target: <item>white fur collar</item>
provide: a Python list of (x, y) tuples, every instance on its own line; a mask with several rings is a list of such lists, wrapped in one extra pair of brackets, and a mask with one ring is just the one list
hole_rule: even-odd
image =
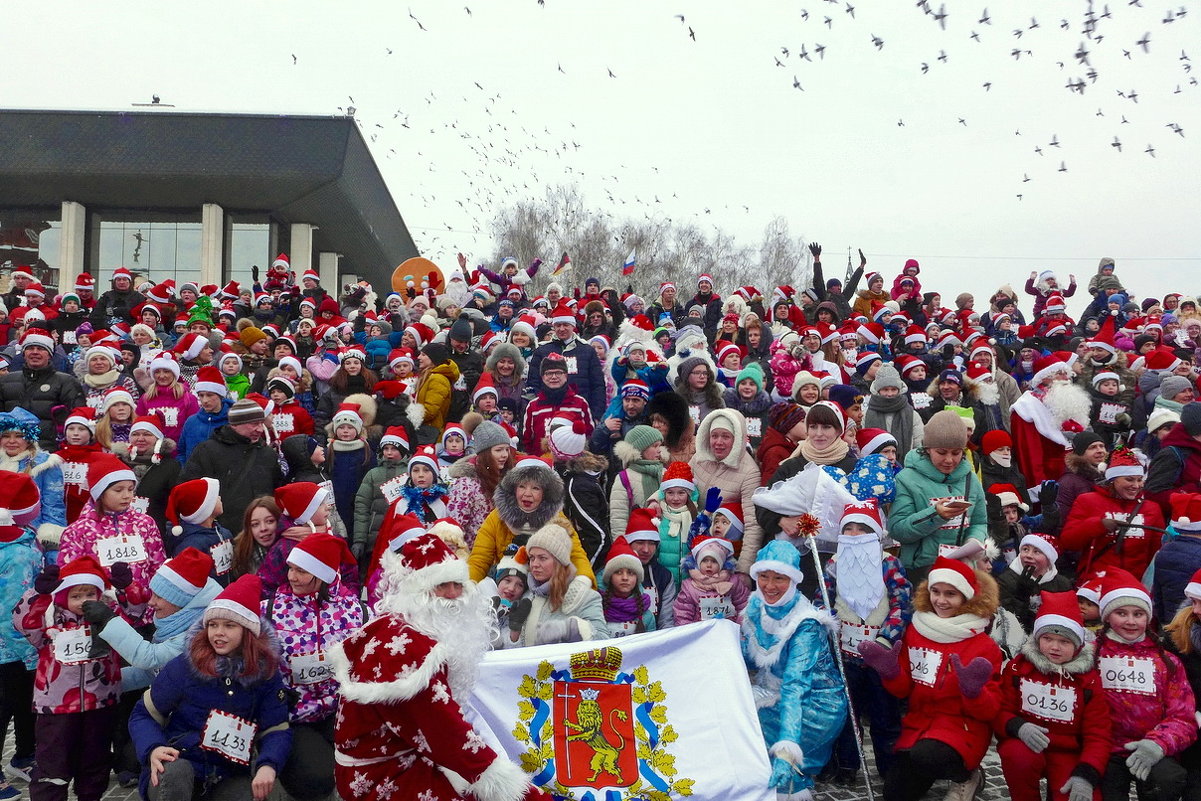
[[(769, 616), (756, 590), (743, 618), (742, 628), (748, 654), (756, 666), (761, 670), (773, 667), (778, 661), (784, 645), (789, 641), (799, 625), (806, 620), (817, 620), (831, 632), (836, 631), (837, 623), (829, 611), (818, 609), (802, 597), (789, 615), (778, 620)], [(775, 639), (771, 646), (766, 648), (761, 644), (758, 636), (759, 630)]]

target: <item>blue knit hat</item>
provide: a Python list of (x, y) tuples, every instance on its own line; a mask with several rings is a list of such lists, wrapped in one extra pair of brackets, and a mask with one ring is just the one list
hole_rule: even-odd
[(772, 540), (757, 552), (756, 560), (750, 568), (750, 573), (753, 579), (762, 571), (771, 571), (787, 576), (799, 584), (804, 579), (800, 564), (800, 553), (796, 547), (782, 540)]
[(181, 608), (187, 606), (204, 587), (215, 564), (210, 555), (193, 547), (188, 547), (175, 557), (162, 565), (148, 583), (151, 591), (168, 602)]

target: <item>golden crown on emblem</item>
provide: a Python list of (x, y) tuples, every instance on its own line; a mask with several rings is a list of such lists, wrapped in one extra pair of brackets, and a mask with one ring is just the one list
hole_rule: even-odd
[(576, 680), (593, 680), (609, 682), (613, 682), (621, 668), (623, 657), (622, 652), (617, 647), (603, 647), (583, 653), (573, 654), (570, 659), (570, 666), (572, 677)]

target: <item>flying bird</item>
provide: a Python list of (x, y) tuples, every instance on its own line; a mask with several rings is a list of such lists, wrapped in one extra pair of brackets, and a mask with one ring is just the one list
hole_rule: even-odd
[(1118, 137), (1116, 135), (1111, 143), (1111, 147), (1116, 148), (1120, 153), (1122, 150), (1122, 146)]
[(408, 11), (408, 16), (417, 23), (420, 30), (426, 32), (427, 30), (416, 16), (412, 14), (411, 7)]
[(982, 84), (983, 88), (985, 88), (986, 91), (990, 91), (992, 84), (991, 82), (986, 82)]
[(1155, 158), (1155, 150), (1151, 144), (1148, 145), (1144, 152), (1148, 154), (1153, 158)]
[(959, 118), (958, 119), (958, 123), (966, 127), (967, 124), (965, 119), (961, 117)]
[(946, 63), (948, 59), (945, 50), (941, 50), (937, 60), (941, 62)]
[(297, 57), (295, 54), (291, 54), (292, 60), (293, 60), (293, 64), (296, 65), (297, 63)]
[(929, 67), (928, 63), (924, 62), (921, 65), (921, 70), (922, 74), (924, 74), (928, 73)]
[(1066, 163), (1062, 160), (1059, 169), (1058, 167), (1058, 172), (1067, 172)]
[(1143, 37), (1135, 43), (1143, 48), (1144, 53), (1149, 53), (1150, 35), (1149, 30)]
[(846, 13), (850, 15), (853, 19), (855, 15), (855, 8), (850, 3), (846, 3)]
[(800, 54), (799, 52), (798, 58), (804, 60), (811, 62), (812, 61), (806, 48), (802, 43)]
[(979, 43), (980, 39), (978, 33), (974, 31), (971, 33), (969, 37)]
[(814, 52), (818, 54), (820, 58), (824, 60), (824, 56), (825, 46), (819, 43), (815, 44), (815, 48)]
[(796, 75), (794, 74), (793, 84), (793, 88), (798, 89), (796, 90), (804, 91)]
[(1024, 173), (1023, 178), (1023, 182), (1028, 182), (1032, 179), (1028, 176), (1029, 175)]
[(882, 49), (884, 45), (884, 41), (879, 37), (872, 33), (871, 38), (873, 44), (877, 49), (878, 51)]
[(1034, 148), (1034, 152), (1039, 155), (1043, 155), (1043, 152), (1041, 146), (1037, 146)]
[(944, 30), (946, 29), (946, 22), (947, 14), (945, 10), (945, 4), (941, 4), (938, 12), (933, 15), (934, 19), (939, 23), (940, 27)]
[(1057, 135), (1053, 135), (1050, 142), (1049, 141), (1049, 146), (1060, 147), (1060, 144), (1057, 138)]
[(986, 7), (982, 12), (977, 24), (981, 24), (992, 25), (991, 20)]
[(688, 33), (691, 40), (696, 41), (696, 36), (694, 31), (692, 27), (690, 25), (688, 28)]
[(828, 16), (827, 15), (824, 19), (824, 24), (826, 24), (828, 28), (832, 28), (832, 18)]
[(608, 76), (611, 78), (615, 78), (617, 77), (610, 68), (607, 68)]

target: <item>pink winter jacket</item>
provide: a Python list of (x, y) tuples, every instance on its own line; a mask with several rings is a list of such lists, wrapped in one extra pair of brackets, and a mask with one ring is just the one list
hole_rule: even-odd
[[(98, 545), (99, 540), (117, 536), (140, 537), (147, 556), (145, 560), (128, 562), (136, 585), (149, 588), (150, 580), (166, 560), (165, 550), (159, 530), (153, 519), (148, 515), (132, 510), (119, 514), (100, 514), (90, 499), (85, 505), (79, 517), (64, 530), (60, 543), (59, 564), (66, 565), (85, 553), (99, 560)], [(131, 621), (135, 627), (153, 622), (154, 609), (146, 608), (137, 619)]]
[[(1098, 639), (1098, 666), (1105, 694), (1110, 705), (1113, 730), (1113, 754), (1128, 754), (1125, 744), (1143, 739), (1149, 739), (1161, 746), (1166, 756), (1178, 755), (1198, 739), (1194, 694), (1179, 659), (1156, 645), (1149, 637), (1132, 644), (1116, 641), (1107, 635)], [(1131, 659), (1148, 659), (1154, 668), (1154, 686), (1139, 687), (1139, 693), (1110, 687)], [(1116, 663), (1107, 662), (1107, 658), (1118, 658)]]
[[(38, 661), (34, 681), (33, 710), (38, 714), (63, 714), (89, 711), (115, 705), (121, 695), (121, 659), (115, 650), (110, 649), (107, 656), (93, 660), (85, 660), (70, 664), (59, 661), (55, 656), (52, 637), (57, 633), (77, 630), (85, 625), (83, 619), (62, 606), (55, 605), (51, 595), (42, 595), (31, 589), (22, 598), (13, 613), (13, 624), (38, 651)], [(109, 599), (108, 604), (116, 611), (116, 605)]]
[(311, 672), (312, 664), (305, 665), (305, 654), (328, 653), (329, 649), (359, 629), (364, 623), (363, 609), (355, 592), (339, 582), (329, 588), (330, 599), (319, 603), (316, 595), (296, 596), (287, 582), (278, 587), (269, 598), (261, 602), (261, 615), (273, 623), (282, 649), (281, 671), (285, 685), (295, 690), (298, 696), (292, 712), (292, 721), (307, 723), (325, 720), (337, 711), (338, 685), (331, 668), (324, 680), (312, 682), (297, 675), (296, 670), (301, 669)]
[(166, 438), (178, 442), (185, 421), (200, 410), (198, 400), (191, 391), (185, 391), (181, 398), (177, 399), (168, 391), (154, 397), (148, 393), (137, 400), (136, 415), (142, 415), (156, 413), (163, 419), (163, 433)]
[(741, 624), (743, 611), (749, 599), (749, 591), (743, 582), (728, 571), (721, 571), (718, 575), (724, 583), (730, 585), (724, 594), (704, 587), (701, 583), (690, 577), (683, 580), (674, 605), (675, 621), (677, 626), (702, 621), (701, 606), (701, 598), (725, 598), (733, 605), (736, 614), (724, 618)]

